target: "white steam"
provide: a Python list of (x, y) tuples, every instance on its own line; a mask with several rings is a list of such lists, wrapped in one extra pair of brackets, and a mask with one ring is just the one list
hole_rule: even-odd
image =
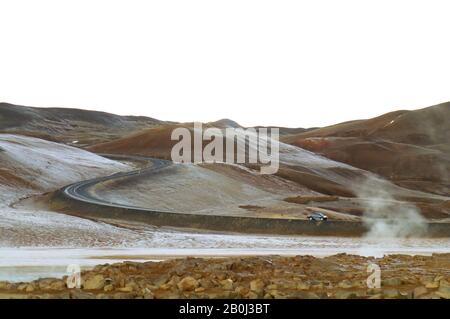
[(363, 221), (369, 230), (365, 237), (377, 239), (417, 237), (425, 235), (427, 231), (427, 224), (425, 218), (421, 215), (420, 211), (415, 205), (397, 200), (393, 198), (388, 190), (380, 187), (380, 184), (368, 179), (365, 183), (361, 184), (355, 192), (358, 197), (365, 203), (365, 208), (363, 217)]

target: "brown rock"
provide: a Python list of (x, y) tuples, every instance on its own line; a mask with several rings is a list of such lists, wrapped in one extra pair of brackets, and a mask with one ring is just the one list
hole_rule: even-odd
[(25, 288), (25, 292), (33, 292), (35, 289), (35, 287), (31, 284), (30, 284)]
[(239, 286), (235, 288), (235, 293), (239, 296), (237, 297), (242, 297), (246, 296), (249, 292), (249, 289), (245, 287)]
[(421, 287), (416, 287), (413, 292), (413, 296), (414, 298), (418, 298), (423, 295), (427, 294), (428, 292), (427, 288), (423, 286), (419, 286)]
[(398, 286), (402, 285), (402, 280), (399, 278), (390, 278), (383, 280), (382, 283), (383, 286)]
[(62, 280), (53, 280), (48, 287), (51, 290), (61, 291), (65, 289), (66, 289), (66, 283)]
[(250, 291), (245, 297), (249, 299), (258, 299), (259, 297), (260, 296), (256, 293), (252, 291)]
[(96, 290), (103, 289), (105, 285), (105, 280), (103, 276), (104, 275), (94, 275), (94, 276), (89, 278), (84, 282), (83, 287), (84, 289), (89, 290)]
[[(335, 292), (334, 297), (334, 298), (339, 299), (353, 299), (358, 297), (356, 296), (358, 296), (356, 292), (347, 290), (339, 290)], [(345, 289), (347, 289), (346, 287)]]
[(283, 293), (277, 290), (271, 290), (267, 293), (269, 294), (271, 298), (278, 299), (285, 299), (286, 297), (287, 296)]
[(119, 292), (130, 293), (134, 291), (135, 290), (133, 286), (131, 286), (127, 285), (127, 286), (115, 289)]
[(295, 291), (291, 293), (290, 293), (288, 297), (288, 298), (293, 299), (320, 299), (320, 297), (316, 294), (312, 292), (300, 291)]
[(439, 282), (431, 281), (425, 283), (425, 287), (428, 289), (434, 289), (439, 288)]
[(278, 289), (278, 285), (274, 284), (269, 284), (271, 285), (267, 285), (266, 289), (269, 290), (276, 290)]
[(119, 293), (115, 293), (113, 296), (114, 299), (133, 299), (137, 296), (136, 295), (135, 293), (117, 292)]
[(153, 299), (155, 298), (154, 295), (150, 289), (146, 288), (144, 288), (143, 290), (142, 288), (143, 299)]
[(384, 297), (389, 298), (398, 298), (400, 295), (398, 290), (396, 289), (385, 289), (384, 291), (383, 289), (383, 293)]
[(250, 282), (250, 290), (255, 293), (258, 294), (262, 294), (264, 290), (265, 285), (264, 283), (261, 279), (257, 279)]
[(352, 282), (349, 280), (342, 280), (344, 281), (339, 282), (337, 286), (340, 288), (347, 289), (352, 288), (353, 286)]
[(114, 290), (114, 286), (111, 284), (107, 284), (109, 285), (104, 286), (103, 290), (106, 292), (109, 292)]
[(450, 283), (446, 280), (442, 279), (440, 280), (439, 281), (439, 287), (441, 288), (450, 287)]
[(437, 292), (434, 292), (440, 297), (446, 299), (450, 299), (450, 286), (441, 286)]
[(10, 283), (5, 281), (0, 281), (0, 290), (9, 289)]
[(204, 278), (200, 278), (202, 279), (199, 279), (199, 283), (201, 287), (206, 288), (206, 289), (214, 287), (214, 285), (212, 281), (208, 279)]
[(146, 293), (143, 295), (143, 299), (155, 299), (155, 295), (154, 297), (153, 293), (149, 292), (150, 293)]
[(225, 279), (225, 280), (220, 281), (220, 283), (223, 289), (228, 290), (232, 290), (233, 288), (233, 280), (229, 279)]
[(26, 283), (21, 283), (23, 284), (19, 284), (17, 287), (17, 290), (21, 291), (25, 291), (26, 287), (27, 289), (28, 284)]
[(81, 290), (77, 289), (73, 290), (71, 290), (70, 294), (70, 298), (73, 299), (95, 299), (95, 295), (91, 293), (85, 292)]
[(309, 290), (311, 286), (310, 285), (309, 283), (305, 282), (300, 282), (298, 283), (297, 284), (297, 289), (300, 290)]
[(420, 278), (420, 282), (424, 285), (428, 284), (426, 283), (434, 282), (434, 277), (430, 276), (423, 276)]
[(199, 286), (199, 282), (194, 278), (190, 276), (183, 278), (177, 285), (178, 288), (182, 291), (190, 291), (194, 290)]

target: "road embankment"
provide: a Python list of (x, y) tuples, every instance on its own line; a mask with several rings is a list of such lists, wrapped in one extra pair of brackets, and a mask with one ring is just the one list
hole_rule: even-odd
[[(123, 207), (117, 207), (113, 205), (103, 205), (77, 200), (67, 195), (64, 191), (60, 190), (50, 196), (48, 203), (53, 210), (80, 217), (92, 219), (143, 223), (160, 227), (165, 226), (186, 229), (194, 229), (225, 232), (231, 232), (255, 234), (294, 235), (327, 236), (339, 236), (356, 237), (363, 236), (368, 230), (365, 224), (359, 222), (339, 221), (313, 222), (299, 219), (265, 218), (218, 215), (208, 215), (176, 212), (161, 212), (139, 208)], [(444, 223), (428, 223), (428, 237), (450, 237), (450, 224)]]
[[(169, 161), (137, 156), (102, 155), (113, 159), (147, 162), (148, 166), (144, 168), (80, 182), (69, 185), (52, 194), (48, 198), (48, 206), (53, 210), (80, 217), (98, 220), (104, 220), (122, 222), (142, 223), (160, 227), (168, 227), (235, 233), (282, 235), (333, 236), (360, 237), (368, 232), (368, 228), (363, 222), (332, 220), (321, 222), (314, 222), (302, 219), (286, 218), (273, 218), (249, 216), (235, 216), (227, 215), (225, 211), (222, 215), (213, 215), (184, 212), (174, 212), (153, 210), (148, 208), (129, 206), (110, 202), (96, 196), (91, 192), (98, 184), (113, 180), (138, 178), (143, 176), (150, 177), (173, 164)], [(428, 222), (426, 237), (450, 237), (450, 223), (438, 223)]]

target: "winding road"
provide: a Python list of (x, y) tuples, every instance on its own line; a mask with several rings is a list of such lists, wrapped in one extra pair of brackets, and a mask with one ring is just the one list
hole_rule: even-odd
[(365, 232), (364, 226), (358, 223), (338, 222), (330, 221), (326, 223), (311, 224), (311, 222), (306, 220), (283, 218), (264, 218), (252, 216), (235, 216), (229, 215), (224, 211), (222, 215), (213, 215), (184, 212), (153, 210), (146, 207), (132, 206), (111, 202), (96, 196), (93, 191), (98, 184), (110, 181), (134, 178), (149, 177), (172, 165), (172, 161), (140, 156), (98, 154), (98, 155), (115, 160), (123, 161), (142, 162), (149, 164), (148, 167), (131, 171), (121, 172), (111, 175), (78, 182), (62, 188), (56, 195), (53, 200), (60, 203), (53, 208), (57, 210), (63, 207), (62, 212), (82, 217), (104, 220), (114, 220), (146, 223), (157, 227), (164, 226), (188, 229), (208, 230), (224, 232), (293, 235), (333, 235), (337, 233), (351, 236)]
[[(97, 205), (117, 208), (134, 209), (144, 209), (154, 213), (154, 211), (142, 207), (126, 205), (110, 202), (94, 196), (88, 191), (100, 183), (113, 180), (120, 179), (145, 176), (149, 176), (163, 169), (172, 165), (172, 161), (158, 159), (149, 157), (124, 155), (106, 154), (97, 154), (100, 156), (110, 159), (122, 161), (143, 162), (147, 162), (150, 166), (140, 169), (131, 171), (115, 173), (115, 174), (83, 181), (68, 185), (61, 190), (64, 194), (66, 196), (72, 199), (83, 202)], [(167, 210), (165, 213), (169, 213)]]
[[(124, 221), (139, 222), (161, 227), (162, 226), (190, 229), (208, 230), (226, 232), (290, 235), (337, 236), (362, 236), (369, 230), (363, 222), (341, 221), (332, 221), (313, 223), (306, 220), (291, 218), (270, 218), (250, 216), (236, 216), (228, 215), (225, 211), (220, 215), (212, 215), (188, 212), (181, 212), (154, 210), (144, 207), (132, 206), (111, 202), (95, 196), (93, 189), (100, 183), (116, 180), (134, 178), (149, 177), (172, 165), (172, 161), (140, 156), (98, 154), (104, 157), (121, 161), (144, 162), (150, 165), (144, 168), (78, 182), (67, 186), (59, 190), (52, 199), (59, 204), (54, 206), (55, 210), (82, 217), (107, 220), (114, 219)], [(450, 224), (444, 223), (428, 222), (428, 234), (433, 237), (443, 237), (448, 238), (450, 231)]]

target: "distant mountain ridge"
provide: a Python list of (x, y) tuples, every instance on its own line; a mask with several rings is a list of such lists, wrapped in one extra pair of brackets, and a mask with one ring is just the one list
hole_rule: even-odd
[(315, 129), (285, 138), (285, 141), (293, 142), (297, 139), (313, 137), (352, 137), (372, 139), (384, 139), (401, 143), (407, 143), (417, 145), (430, 145), (446, 143), (450, 140), (450, 102), (440, 104), (413, 111), (401, 110), (388, 113), (382, 115), (371, 119), (349, 121), (325, 127)]
[(167, 123), (153, 118), (141, 116), (121, 116), (104, 112), (69, 108), (42, 108), (21, 106), (7, 103), (0, 103), (0, 132), (5, 133), (12, 133), (38, 137), (49, 140), (67, 143), (69, 144), (75, 141), (82, 145), (83, 144), (87, 145), (95, 143), (104, 142), (120, 137), (128, 133), (161, 124)]

